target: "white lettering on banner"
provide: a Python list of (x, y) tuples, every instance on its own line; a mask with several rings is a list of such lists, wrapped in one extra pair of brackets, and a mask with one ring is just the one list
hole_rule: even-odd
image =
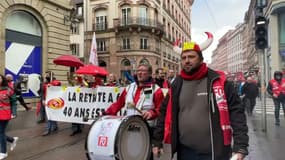
[[(72, 87), (66, 87), (52, 86), (47, 88), (47, 93), (46, 102), (52, 101), (59, 98), (63, 100), (62, 106), (56, 107), (48, 106), (51, 104), (46, 104), (47, 117), (50, 120), (75, 123), (91, 124), (97, 116), (102, 114), (111, 104), (117, 100), (124, 88), (112, 87), (105, 87), (101, 86), (96, 88)], [(82, 118), (87, 117), (90, 119), (88, 122), (84, 122)], [(123, 110), (118, 114), (121, 115), (125, 112)]]
[[(77, 102), (77, 101), (80, 102), (90, 103), (97, 102), (104, 102), (113, 103), (113, 94), (111, 93), (100, 92), (94, 93), (79, 93), (79, 94), (75, 92), (71, 93), (70, 91), (68, 94), (68, 101)], [(119, 97), (119, 94), (118, 95)]]

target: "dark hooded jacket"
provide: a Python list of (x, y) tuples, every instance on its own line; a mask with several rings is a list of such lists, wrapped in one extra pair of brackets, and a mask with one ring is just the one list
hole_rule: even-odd
[[(274, 73), (274, 77), (273, 79), (269, 81), (267, 88), (267, 92), (272, 96), (273, 96), (272, 98), (277, 100), (281, 100), (283, 101), (285, 100), (285, 96), (284, 92), (285, 92), (284, 90), (285, 90), (282, 86), (284, 86), (285, 85), (285, 81), (283, 77), (283, 73), (280, 71), (275, 71)], [(280, 87), (279, 89), (284, 91), (283, 92), (282, 91), (279, 95), (278, 93), (278, 97), (274, 97), (273, 94), (274, 94), (273, 87), (274, 82), (277, 82), (278, 83)], [(283, 89), (281, 89), (282, 87)]]
[[(249, 154), (247, 150), (249, 138), (247, 134), (248, 128), (246, 122), (246, 117), (244, 113), (244, 108), (241, 104), (240, 99), (236, 92), (232, 83), (227, 81), (226, 80), (224, 87), (229, 109), (230, 119), (231, 126), (233, 130), (233, 141), (234, 143), (232, 149), (230, 145), (225, 146), (223, 142), (223, 135), (222, 130), (220, 126), (220, 120), (217, 104), (214, 97), (214, 103), (212, 103), (208, 95), (208, 100), (210, 111), (210, 120), (212, 135), (212, 154), (215, 160), (228, 160), (230, 157), (232, 152), (239, 152), (245, 155)], [(172, 115), (171, 136), (171, 140), (172, 156), (179, 148), (178, 122), (179, 94), (182, 86), (183, 80), (181, 76), (177, 76), (171, 87), (172, 89)], [(160, 108), (160, 114), (154, 134), (153, 141), (153, 146), (157, 146), (161, 147), (162, 145), (165, 121), (165, 118), (169, 96), (167, 95)], [(219, 74), (209, 68), (207, 76), (208, 77), (207, 88), (208, 92), (212, 92), (212, 86), (214, 81), (219, 78)], [(213, 112), (211, 103), (214, 104), (215, 112)]]

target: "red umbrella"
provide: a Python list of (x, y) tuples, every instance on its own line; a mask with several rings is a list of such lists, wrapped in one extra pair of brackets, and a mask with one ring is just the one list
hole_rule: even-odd
[(77, 67), (84, 66), (83, 62), (79, 61), (81, 60), (75, 56), (71, 55), (62, 55), (58, 57), (53, 60), (54, 64), (66, 66), (73, 67)]
[(108, 75), (108, 71), (101, 67), (89, 64), (90, 65), (86, 65), (81, 67), (77, 70), (74, 72), (77, 74), (82, 74), (91, 75), (98, 76), (96, 75), (102, 76), (106, 76)]

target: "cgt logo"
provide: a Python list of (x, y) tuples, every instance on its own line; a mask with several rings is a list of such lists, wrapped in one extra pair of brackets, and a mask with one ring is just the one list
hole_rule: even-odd
[(60, 98), (55, 98), (51, 99), (47, 102), (47, 106), (52, 109), (62, 109), (60, 108), (64, 107), (64, 100), (63, 99), (59, 97)]
[(104, 136), (99, 136), (98, 145), (99, 146), (103, 147), (107, 147), (108, 145), (108, 137)]

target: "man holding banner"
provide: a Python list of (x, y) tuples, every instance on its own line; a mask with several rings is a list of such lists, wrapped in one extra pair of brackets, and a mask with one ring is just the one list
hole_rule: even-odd
[[(46, 102), (47, 88), (50, 86), (61, 86), (61, 82), (55, 79), (57, 78), (54, 77), (54, 73), (50, 71), (48, 71), (45, 76), (46, 83), (44, 84), (43, 89), (44, 94), (43, 101), (45, 102), (43, 102), (46, 107)], [(52, 120), (48, 120), (47, 125), (46, 131), (42, 134), (42, 136), (46, 136), (58, 130), (57, 122)]]
[(136, 114), (142, 115), (143, 118), (148, 121), (149, 126), (151, 127), (151, 132), (150, 134), (152, 138), (152, 131), (155, 124), (154, 120), (158, 117), (159, 113), (159, 107), (164, 97), (161, 89), (158, 85), (154, 84), (151, 76), (152, 74), (152, 67), (148, 64), (140, 64), (138, 67), (136, 81), (127, 86), (122, 93), (116, 102), (113, 103), (102, 115), (116, 115), (123, 107), (127, 107), (126, 108), (127, 115), (138, 115)]

